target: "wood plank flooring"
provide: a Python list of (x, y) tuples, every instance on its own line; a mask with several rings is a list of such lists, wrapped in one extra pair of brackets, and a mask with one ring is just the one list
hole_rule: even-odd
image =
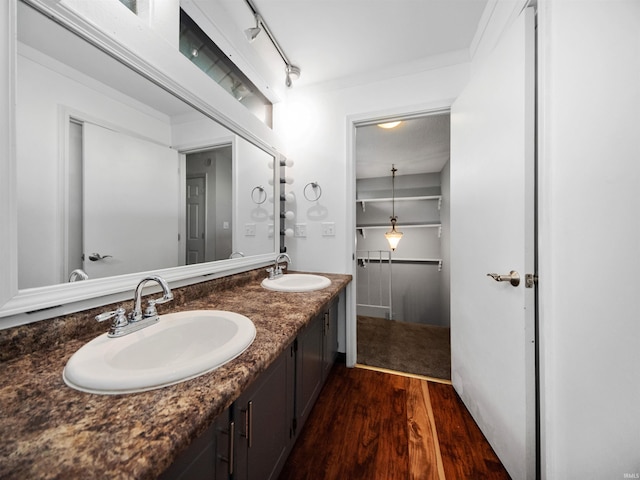
[(320, 479), (324, 480), (365, 479), (369, 480), (424, 479), (509, 479), (509, 476), (453, 389), (451, 385), (434, 383), (421, 379), (356, 368), (350, 369), (339, 363), (334, 368), (281, 473), (280, 480)]

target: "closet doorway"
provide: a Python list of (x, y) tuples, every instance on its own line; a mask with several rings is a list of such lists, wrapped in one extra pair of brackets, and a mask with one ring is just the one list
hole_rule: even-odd
[[(450, 322), (449, 194), (450, 112), (441, 110), (424, 114), (355, 123), (356, 196), (356, 275), (357, 365), (450, 381)], [(392, 229), (390, 219), (394, 213), (397, 218), (396, 229), (404, 234), (394, 252), (390, 248), (384, 233)]]

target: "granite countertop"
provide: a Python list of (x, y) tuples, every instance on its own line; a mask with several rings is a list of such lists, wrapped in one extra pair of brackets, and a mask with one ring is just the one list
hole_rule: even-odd
[[(332, 284), (324, 290), (301, 293), (286, 293), (267, 291), (260, 286), (261, 277), (253, 278), (245, 284), (216, 288), (194, 299), (187, 299), (170, 309), (171, 303), (158, 307), (160, 314), (175, 311), (206, 309), (230, 310), (245, 315), (253, 321), (257, 331), (255, 341), (242, 355), (212, 372), (179, 384), (142, 393), (112, 396), (83, 393), (67, 387), (62, 380), (62, 371), (69, 357), (92, 337), (71, 338), (51, 348), (35, 348), (0, 363), (0, 478), (155, 478), (167, 468), (182, 450), (211, 424), (217, 415), (230, 405), (250, 383), (276, 359), (310, 320), (351, 281), (351, 275), (323, 274), (332, 280)], [(86, 313), (83, 322), (95, 322)], [(101, 324), (100, 334), (108, 329), (108, 325)]]

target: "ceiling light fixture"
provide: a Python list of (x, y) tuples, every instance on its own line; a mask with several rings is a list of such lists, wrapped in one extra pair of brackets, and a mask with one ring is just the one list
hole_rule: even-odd
[(289, 89), (292, 85), (292, 80), (297, 80), (300, 76), (300, 68), (296, 66), (292, 65), (288, 64), (290, 65), (286, 65), (285, 69), (286, 77), (285, 82), (285, 84)]
[(288, 88), (292, 87), (292, 81), (297, 80), (300, 76), (301, 72), (300, 68), (292, 64), (274, 37), (269, 28), (251, 0), (245, 0), (246, 3), (256, 19), (256, 27), (245, 30), (245, 33), (249, 41), (253, 41), (262, 29), (264, 31), (282, 59), (285, 65), (285, 84)]
[(391, 230), (385, 233), (385, 237), (387, 240), (392, 251), (395, 251), (399, 242), (403, 235), (403, 233), (396, 230), (396, 226), (397, 218), (395, 215), (395, 174), (397, 170), (393, 164), (391, 169), (392, 175), (392, 216), (390, 217), (391, 225)]
[(260, 15), (256, 13), (254, 16), (256, 24), (255, 27), (248, 28), (244, 32), (249, 42), (253, 42), (262, 30), (260, 26), (261, 20), (261, 19)]
[(403, 122), (399, 121), (394, 121), (392, 122), (383, 123), (376, 125), (379, 127), (386, 129), (390, 129), (394, 128)]

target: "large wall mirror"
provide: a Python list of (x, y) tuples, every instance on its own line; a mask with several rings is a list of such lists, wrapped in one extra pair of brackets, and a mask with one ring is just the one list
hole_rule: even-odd
[[(143, 272), (159, 271), (173, 280), (250, 265), (276, 253), (275, 223), (277, 203), (274, 199), (274, 150), (235, 132), (167, 90), (161, 81), (144, 76), (21, 0), (17, 2), (16, 145), (18, 268), (17, 280), (20, 298), (39, 298), (34, 307), (49, 306), (42, 298), (58, 295), (64, 299), (73, 290), (89, 292), (84, 296), (96, 295), (107, 284), (113, 293)], [(28, 311), (31, 300), (23, 300), (16, 311)], [(12, 314), (14, 310), (3, 308), (0, 317)]]

